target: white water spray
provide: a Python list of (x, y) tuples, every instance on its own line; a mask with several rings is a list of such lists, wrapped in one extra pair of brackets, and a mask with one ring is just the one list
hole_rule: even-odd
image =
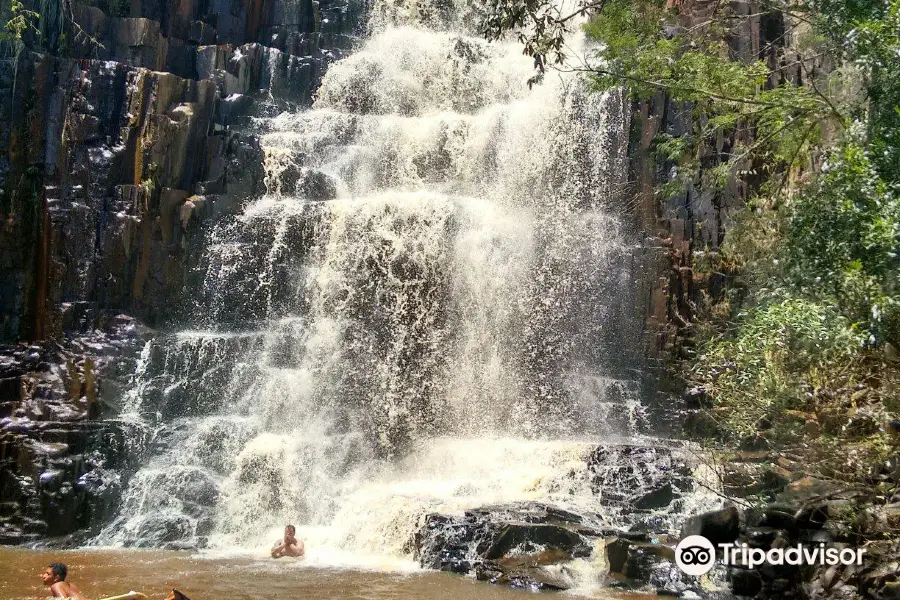
[(576, 76), (549, 75), (545, 83), (528, 90), (532, 64), (514, 43), (488, 43), (460, 32), (465, 10), (427, 12), (426, 26), (403, 15), (424, 14), (421, 5), (385, 4), (375, 11), (373, 35), (358, 53), (330, 67), (313, 109), (258, 121), (266, 154), (267, 196), (249, 201), (240, 216), (222, 221), (208, 237), (195, 329), (155, 340), (145, 349), (127, 409), (155, 430), (144, 464), (129, 483), (119, 518), (102, 533), (100, 543), (157, 545), (188, 542), (225, 550), (258, 550), (272, 543), (285, 523), (296, 523), (314, 564), (408, 564), (413, 534), (427, 512), (455, 512), (492, 503), (539, 499), (606, 519), (588, 473), (588, 460), (597, 443), (630, 438), (644, 425), (637, 383), (623, 378), (623, 363), (640, 354), (621, 306), (628, 304), (630, 245), (622, 223), (610, 213), (610, 202), (624, 179), (625, 106), (620, 95), (591, 94)]

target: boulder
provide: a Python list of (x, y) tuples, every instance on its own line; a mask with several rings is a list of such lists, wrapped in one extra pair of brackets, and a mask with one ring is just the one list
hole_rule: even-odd
[(729, 543), (737, 539), (740, 529), (740, 513), (736, 507), (732, 506), (720, 510), (705, 513), (687, 519), (682, 527), (680, 537), (683, 538), (692, 535), (700, 535), (708, 539), (715, 545), (721, 543)]
[(757, 571), (743, 568), (730, 568), (728, 572), (728, 577), (731, 589), (734, 594), (738, 596), (754, 597), (762, 590), (763, 582), (761, 574)]
[(796, 531), (797, 527), (796, 513), (798, 509), (797, 506), (780, 502), (778, 503), (770, 503), (764, 507), (759, 526), (764, 527), (768, 527), (786, 530), (790, 532)]
[(534, 591), (546, 590), (557, 591), (568, 589), (571, 585), (571, 578), (565, 575), (565, 566), (554, 570), (551, 566), (566, 562), (570, 558), (567, 552), (549, 549), (534, 554), (516, 556), (500, 559), (494, 561), (486, 560), (478, 564), (476, 570), (476, 578), (483, 581)]
[(635, 579), (643, 581), (649, 581), (651, 572), (659, 563), (664, 561), (674, 565), (675, 559), (674, 548), (668, 545), (638, 542), (620, 539), (615, 539), (606, 545), (607, 556), (610, 572), (619, 573), (630, 579)]
[(146, 519), (139, 524), (133, 539), (135, 545), (142, 547), (161, 547), (168, 543), (179, 542), (185, 542), (191, 538), (194, 530), (194, 524), (184, 515), (155, 515)]
[(563, 582), (546, 567), (563, 564), (577, 557), (589, 556), (593, 550), (581, 532), (583, 517), (555, 507), (533, 502), (524, 502), (484, 507), (467, 511), (463, 517), (435, 514), (429, 514), (414, 538), (415, 556), (423, 567), (459, 573), (475, 572), (477, 578), (502, 584), (533, 589), (564, 589)]
[(654, 588), (658, 594), (680, 596), (696, 587), (697, 579), (683, 574), (676, 564), (674, 547), (667, 544), (629, 541), (619, 538), (608, 542), (606, 546), (607, 559), (611, 576), (623, 586), (634, 589)]
[(650, 491), (636, 499), (631, 506), (638, 510), (645, 510), (662, 508), (670, 504), (675, 496), (673, 488), (671, 483), (666, 483), (660, 487)]
[(485, 559), (496, 559), (504, 557), (520, 548), (529, 548), (537, 546), (563, 553), (569, 558), (589, 555), (591, 550), (579, 534), (569, 529), (557, 525), (547, 524), (515, 523), (507, 523), (500, 526), (490, 547), (482, 554)]

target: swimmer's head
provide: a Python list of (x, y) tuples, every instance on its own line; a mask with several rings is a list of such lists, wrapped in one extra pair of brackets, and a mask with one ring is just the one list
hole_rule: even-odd
[(166, 600), (191, 600), (177, 589), (173, 589), (167, 597)]
[(66, 579), (68, 570), (66, 564), (56, 562), (50, 564), (41, 574), (41, 579), (44, 584), (49, 586), (62, 581)]
[(296, 530), (294, 525), (288, 524), (285, 528), (285, 535), (289, 535), (293, 537), (295, 534)]

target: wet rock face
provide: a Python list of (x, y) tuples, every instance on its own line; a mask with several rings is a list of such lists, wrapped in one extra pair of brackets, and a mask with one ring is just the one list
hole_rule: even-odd
[(675, 549), (671, 543), (661, 543), (658, 538), (640, 540), (621, 538), (614, 538), (606, 541), (606, 553), (612, 587), (655, 591), (658, 595), (696, 598), (710, 596), (697, 579), (682, 573), (675, 563)]
[(674, 594), (701, 592), (694, 581), (682, 575), (674, 562), (674, 544), (677, 539), (676, 521), (682, 509), (682, 496), (694, 488), (690, 465), (672, 449), (629, 445), (598, 446), (588, 461), (591, 485), (604, 516), (593, 513), (580, 514), (547, 504), (527, 502), (487, 506), (467, 511), (461, 516), (430, 513), (414, 539), (415, 556), (423, 567), (465, 574), (474, 574), (480, 580), (533, 590), (570, 589), (577, 581), (572, 560), (607, 561), (610, 574), (608, 583), (618, 587), (643, 590), (651, 589)]
[(681, 538), (696, 535), (705, 537), (714, 544), (731, 543), (737, 538), (740, 528), (740, 516), (737, 508), (732, 506), (721, 510), (701, 514), (687, 519), (681, 530)]
[(554, 507), (538, 503), (516, 503), (504, 505), (490, 506), (468, 511), (461, 517), (436, 514), (430, 514), (415, 537), (415, 554), (423, 567), (464, 574), (474, 572), (478, 579), (535, 590), (548, 589), (567, 589), (571, 584), (558, 572), (554, 573), (549, 567), (591, 555), (593, 548), (588, 536), (581, 534), (596, 535), (595, 531), (584, 527), (580, 516)]
[[(604, 506), (637, 528), (648, 528), (658, 532), (672, 529), (672, 522), (666, 516), (678, 511), (682, 504), (681, 497), (693, 489), (692, 469), (685, 459), (665, 448), (631, 445), (598, 446), (589, 460), (592, 488), (599, 495)], [(655, 522), (648, 518), (666, 508), (676, 509), (661, 512)]]
[(128, 458), (127, 444), (139, 434), (121, 423), (100, 420), (105, 416), (118, 413), (118, 405), (146, 332), (129, 317), (113, 316), (102, 319), (106, 328), (64, 341), (0, 346), (0, 543), (18, 543), (71, 535), (110, 516), (120, 495), (123, 469)]
[[(309, 104), (328, 63), (352, 48), (362, 15), (362, 4), (354, 0), (314, 3), (307, 0), (240, 3), (188, 3), (175, 10), (158, 0), (130, 4), (118, 2), (76, 3), (67, 19), (42, 9), (36, 0), (26, 0), (25, 6), (42, 14), (40, 38), (27, 34), (25, 48), (10, 48), (0, 66), (0, 341), (60, 339), (66, 331), (62, 303), (93, 302), (104, 308), (126, 312), (155, 327), (179, 319), (178, 302), (203, 223), (263, 192), (262, 153), (254, 136), (238, 132), (252, 114), (264, 115)], [(298, 183), (323, 199), (334, 195), (330, 181), (309, 179)]]
[[(702, 593), (696, 581), (683, 575), (675, 565), (673, 539), (667, 535), (641, 533), (585, 524), (586, 518), (548, 505), (536, 503), (518, 503), (486, 507), (466, 512), (463, 517), (435, 514), (428, 515), (415, 540), (416, 556), (423, 567), (463, 574), (473, 574), (479, 580), (531, 590), (566, 590), (578, 584), (578, 577), (573, 565), (574, 560), (606, 561), (609, 566), (608, 584), (617, 587), (679, 595), (687, 591)], [(589, 521), (596, 523), (596, 514)]]
[[(355, 1), (183, 2), (176, 10), (164, 0), (73, 2), (71, 16), (58, 14), (62, 4), (25, 0), (25, 8), (41, 13), (40, 36), (26, 31), (23, 47), (4, 44), (0, 72), (0, 345), (0, 381), (0, 544), (74, 534), (107, 518), (127, 471), (125, 445), (136, 436), (114, 420), (145, 332), (138, 323), (157, 328), (179, 322), (194, 299), (185, 297), (205, 228), (264, 192), (263, 153), (255, 134), (246, 130), (249, 118), (309, 104), (327, 65), (352, 48), (364, 5)], [(324, 200), (334, 195), (333, 183), (315, 174), (296, 178), (295, 187)]]
[(4, 226), (0, 240), (0, 251), (9, 258), (0, 270), (0, 285), (5, 291), (0, 322), (0, 340), (60, 339), (70, 325), (66, 320), (67, 305), (81, 302), (126, 311), (151, 324), (165, 320), (164, 307), (171, 304), (172, 293), (179, 288), (187, 242), (182, 243), (182, 234), (192, 234), (175, 216), (178, 206), (161, 204), (163, 189), (190, 190), (207, 168), (203, 151), (214, 114), (215, 90), (211, 82), (195, 82), (114, 63), (72, 61), (24, 51), (15, 60), (0, 64), (0, 69), (20, 72), (12, 94), (0, 97), (0, 103), (14, 105), (29, 98), (29, 112), (14, 116), (10, 127), (17, 134), (0, 144), (0, 154), (9, 155), (9, 170), (0, 205)]

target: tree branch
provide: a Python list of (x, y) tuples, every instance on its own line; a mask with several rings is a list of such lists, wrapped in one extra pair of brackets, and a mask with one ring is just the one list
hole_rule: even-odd
[(616, 79), (644, 84), (663, 90), (678, 89), (720, 100), (729, 102), (774, 108), (788, 108), (803, 113), (812, 112), (811, 108), (794, 105), (777, 103), (747, 98), (739, 98), (727, 96), (706, 90), (682, 85), (674, 86), (664, 82), (649, 80), (633, 76), (593, 67), (560, 69), (564, 72), (589, 72), (602, 75), (606, 75)]

